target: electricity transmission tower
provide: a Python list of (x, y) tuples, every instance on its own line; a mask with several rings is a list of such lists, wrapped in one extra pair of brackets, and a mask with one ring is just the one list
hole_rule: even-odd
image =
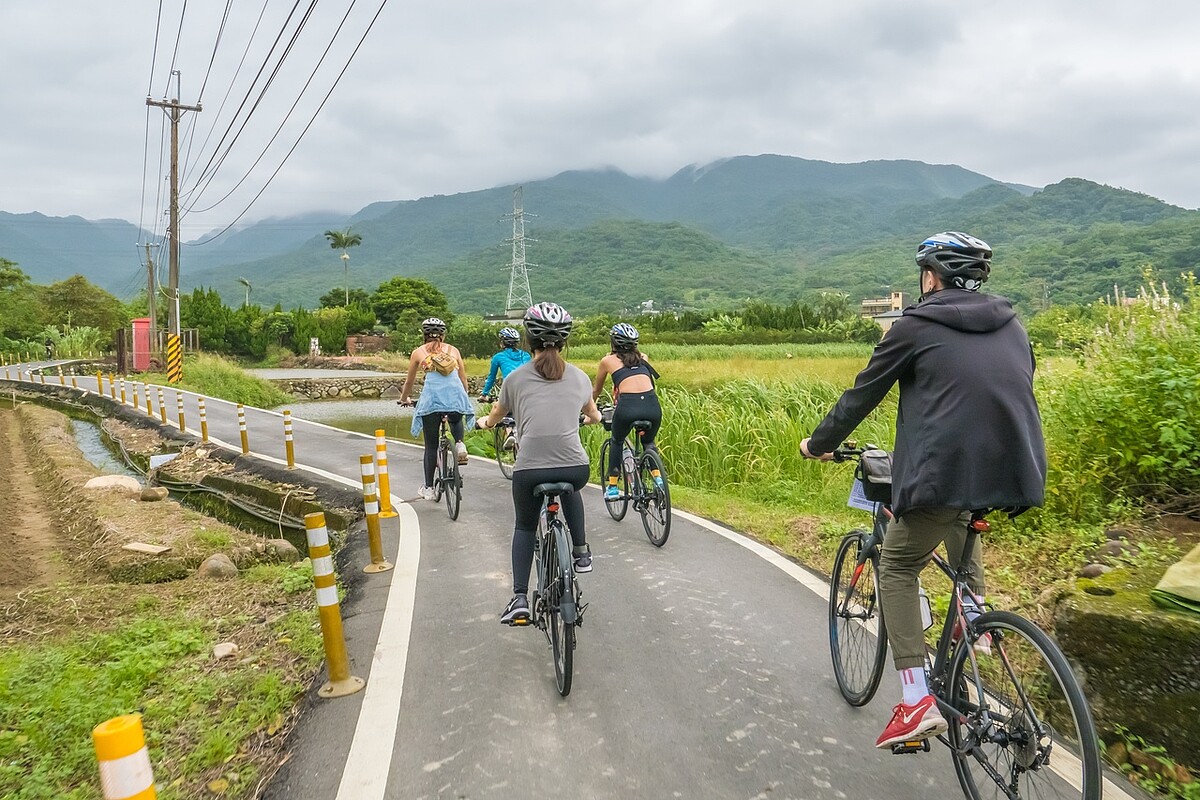
[(527, 241), (535, 242), (535, 239), (527, 239), (524, 234), (524, 219), (526, 215), (523, 209), (523, 187), (519, 186), (513, 192), (513, 211), (511, 215), (513, 223), (513, 234), (511, 239), (505, 240), (512, 243), (512, 253), (511, 260), (507, 267), (510, 271), (510, 281), (505, 308), (506, 312), (523, 312), (532, 305), (532, 299), (527, 269), (538, 265), (526, 263), (525, 246)]

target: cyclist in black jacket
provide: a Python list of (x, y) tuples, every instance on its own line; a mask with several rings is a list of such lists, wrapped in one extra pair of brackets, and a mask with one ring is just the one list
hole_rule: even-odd
[[(867, 365), (800, 449), (805, 457), (826, 459), (899, 381), (900, 392), (893, 463), (892, 510), (895, 515), (885, 537), (880, 566), (882, 605), (896, 669), (900, 672), (904, 697), (875, 746), (934, 736), (948, 727), (926, 685), (917, 578), (938, 544), (945, 540), (951, 564), (960, 560), (971, 509), (1005, 508), (1017, 513), (1044, 501), (1046, 459), (1040, 417), (1032, 386), (1035, 364), (1029, 339), (1007, 298), (977, 292), (990, 273), (991, 247), (981, 240), (957, 231), (931, 236), (919, 245), (916, 256), (923, 293), (918, 303), (907, 308), (876, 347)], [(964, 599), (965, 612), (975, 616), (985, 590), (979, 542), (971, 558), (970, 588), (978, 597)]]

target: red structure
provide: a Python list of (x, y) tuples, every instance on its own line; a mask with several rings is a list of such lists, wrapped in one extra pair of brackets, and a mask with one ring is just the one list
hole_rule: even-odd
[(131, 321), (133, 334), (132, 350), (133, 364), (133, 369), (140, 372), (148, 370), (151, 366), (150, 317), (136, 318)]

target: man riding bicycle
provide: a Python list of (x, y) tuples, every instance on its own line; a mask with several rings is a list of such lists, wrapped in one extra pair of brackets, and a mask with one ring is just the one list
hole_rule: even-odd
[[(907, 309), (877, 345), (866, 367), (801, 447), (804, 457), (826, 460), (899, 381), (900, 391), (892, 472), (892, 518), (883, 543), (879, 581), (883, 614), (904, 696), (875, 746), (885, 749), (895, 743), (927, 738), (944, 732), (948, 727), (926, 685), (925, 649), (918, 594), (918, 576), (938, 544), (945, 541), (951, 564), (960, 560), (971, 510), (1002, 507), (1015, 513), (1044, 502), (1046, 459), (1040, 417), (1032, 386), (1035, 364), (1028, 336), (1007, 299), (977, 291), (989, 277), (992, 250), (984, 241), (960, 232), (944, 232), (920, 243), (915, 260), (920, 268), (921, 299)], [(979, 541), (971, 554), (970, 587), (976, 598), (964, 597), (964, 610), (970, 619), (979, 614), (985, 586)]]

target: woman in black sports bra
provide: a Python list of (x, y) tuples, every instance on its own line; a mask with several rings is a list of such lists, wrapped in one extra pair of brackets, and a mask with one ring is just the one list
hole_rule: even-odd
[(598, 366), (598, 373), (593, 386), (593, 397), (598, 400), (611, 373), (615, 406), (611, 428), (614, 446), (609, 449), (608, 482), (605, 492), (607, 498), (615, 499), (619, 497), (618, 478), (621, 466), (622, 448), (618, 445), (626, 438), (635, 420), (648, 420), (652, 425), (643, 435), (642, 441), (647, 448), (654, 446), (654, 438), (661, 424), (662, 412), (655, 390), (655, 380), (660, 376), (638, 348), (639, 332), (629, 323), (618, 323), (610, 330), (611, 353), (602, 358)]

